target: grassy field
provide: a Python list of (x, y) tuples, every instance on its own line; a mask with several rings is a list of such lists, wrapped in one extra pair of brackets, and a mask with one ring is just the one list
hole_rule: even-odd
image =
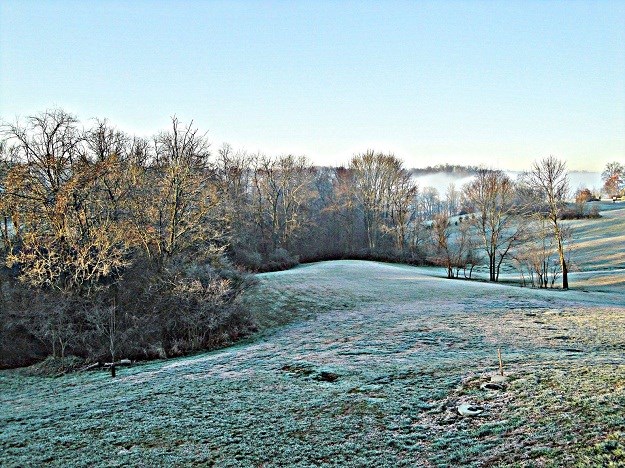
[[(38, 466), (45, 464), (64, 466), (189, 465), (260, 467), (279, 466), (587, 466), (619, 466), (625, 463), (625, 358), (625, 309), (620, 295), (589, 291), (545, 291), (432, 277), (413, 267), (354, 261), (309, 264), (289, 271), (259, 275), (259, 285), (248, 300), (265, 328), (274, 330), (231, 348), (177, 360), (154, 362), (122, 370), (114, 380), (103, 373), (74, 374), (55, 379), (24, 376), (20, 371), (0, 371), (0, 464), (8, 466)], [(479, 389), (498, 370), (497, 348), (502, 350), (507, 386), (501, 391)], [(461, 402), (484, 406), (479, 417), (461, 417), (455, 410)]]
[(579, 220), (567, 222), (574, 234), (572, 259), (575, 271), (572, 275), (572, 287), (606, 292), (617, 291), (622, 294), (625, 290), (625, 203), (620, 202), (615, 204), (603, 202), (600, 206), (602, 218), (594, 220)]

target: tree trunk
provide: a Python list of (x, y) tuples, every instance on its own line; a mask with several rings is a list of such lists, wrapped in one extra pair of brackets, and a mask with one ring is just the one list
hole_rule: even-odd
[(562, 239), (563, 235), (557, 223), (557, 220), (554, 220), (555, 230), (557, 242), (558, 249), (558, 253), (563, 277), (562, 282), (562, 286), (565, 291), (569, 288), (568, 283), (568, 270), (565, 257), (564, 247)]
[(563, 275), (562, 284), (563, 289), (567, 290), (569, 288), (568, 281), (568, 269), (565, 258), (564, 257), (564, 253), (562, 249), (560, 247), (560, 251), (559, 253), (562, 272)]

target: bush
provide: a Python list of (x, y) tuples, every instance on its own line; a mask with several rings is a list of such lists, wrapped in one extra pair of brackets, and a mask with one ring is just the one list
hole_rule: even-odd
[(23, 313), (33, 301), (32, 293), (18, 283), (3, 276), (2, 281), (3, 287), (0, 291), (0, 368), (28, 366), (45, 358), (49, 353), (45, 344), (36, 339), (30, 331), (28, 325), (23, 318)]
[(29, 375), (40, 376), (55, 376), (67, 373), (76, 371), (85, 366), (85, 360), (76, 356), (69, 356), (62, 358), (52, 356), (48, 356), (45, 360), (35, 364), (26, 369), (26, 373)]
[(563, 220), (584, 219), (590, 219), (599, 218), (600, 216), (597, 206), (592, 206), (589, 212), (585, 212), (587, 210), (578, 208), (579, 207), (565, 209), (560, 212), (558, 217)]
[(257, 271), (262, 269), (263, 264), (263, 260), (262, 256), (259, 252), (255, 251), (251, 251), (241, 247), (233, 249), (232, 258), (235, 264), (239, 265), (248, 270), (253, 271)]
[(592, 193), (588, 188), (584, 188), (577, 191), (575, 197), (575, 201), (577, 204), (584, 203), (596, 200)]
[(285, 270), (297, 266), (299, 263), (299, 257), (291, 254), (284, 248), (277, 248), (275, 251), (268, 255), (266, 259), (263, 260), (261, 265), (255, 270), (261, 272), (265, 272)]
[(130, 305), (125, 316), (127, 333), (122, 341), (126, 343), (126, 356), (148, 358), (180, 355), (188, 352), (224, 346), (254, 331), (252, 320), (238, 302), (239, 295), (250, 283), (248, 277), (223, 263), (214, 265), (209, 262), (198, 264), (186, 258), (176, 258), (165, 267), (149, 273), (145, 279), (145, 270), (135, 270), (122, 294), (123, 302)]

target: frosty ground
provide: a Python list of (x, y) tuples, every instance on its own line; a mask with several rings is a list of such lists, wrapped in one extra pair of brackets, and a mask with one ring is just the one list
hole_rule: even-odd
[[(305, 265), (289, 271), (261, 275), (255, 294), (248, 299), (269, 332), (231, 348), (187, 358), (151, 363), (123, 370), (114, 380), (104, 373), (73, 374), (57, 379), (26, 377), (15, 371), (0, 372), (0, 464), (15, 466), (50, 464), (80, 466), (99, 464), (108, 466), (194, 464), (222, 466), (279, 466), (340, 465), (345, 466), (550, 465), (601, 464), (610, 460), (623, 461), (625, 386), (625, 311), (621, 295), (607, 292), (541, 291), (510, 286), (436, 278), (414, 267), (355, 261), (341, 261)], [(479, 386), (497, 372), (497, 348), (501, 348), (509, 384), (504, 391), (482, 391)], [(462, 402), (484, 405), (486, 411), (478, 418), (462, 418), (454, 409)]]

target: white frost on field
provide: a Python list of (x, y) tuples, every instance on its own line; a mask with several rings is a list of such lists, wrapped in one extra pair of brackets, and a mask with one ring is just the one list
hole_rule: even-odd
[[(613, 295), (597, 292), (540, 290), (433, 277), (434, 269), (360, 261), (339, 261), (304, 265), (287, 272), (260, 274), (258, 288), (276, 291), (257, 313), (289, 314), (285, 307), (306, 309), (311, 314), (246, 343), (201, 355), (120, 369), (116, 380), (104, 373), (83, 373), (55, 379), (26, 378), (13, 371), (0, 372), (0, 450), (7, 466), (45, 465), (53, 461), (63, 466), (136, 465), (297, 466), (328, 465), (327, 459), (345, 466), (421, 466), (486, 465), (494, 459), (508, 466), (514, 462), (543, 460), (526, 447), (551, 442), (555, 466), (572, 466), (571, 457), (595, 443), (595, 435), (607, 434), (623, 426), (619, 411), (625, 394), (625, 365), (622, 349), (625, 333), (625, 307)], [(503, 391), (485, 392), (479, 387), (498, 371), (497, 349), (501, 349), (507, 381)], [(479, 418), (462, 418), (455, 408), (466, 402), (487, 408)], [(581, 446), (565, 445), (571, 433)], [(480, 451), (466, 452), (466, 447), (480, 445)], [(506, 445), (501, 445), (501, 434), (506, 433)]]

